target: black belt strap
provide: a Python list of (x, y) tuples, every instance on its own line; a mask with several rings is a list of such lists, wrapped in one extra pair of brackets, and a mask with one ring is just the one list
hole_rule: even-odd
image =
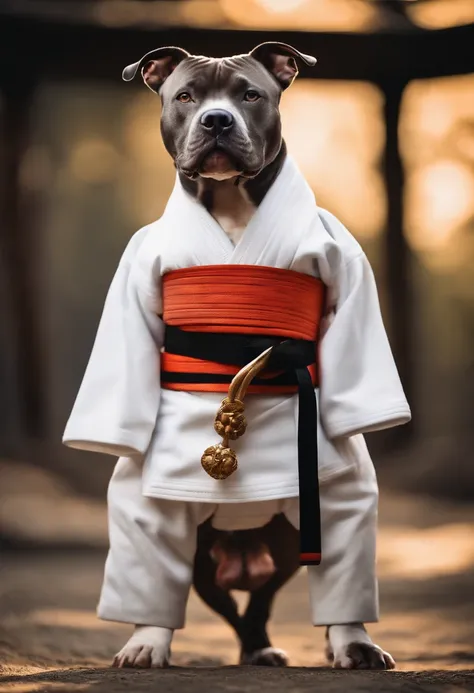
[[(268, 385), (297, 384), (299, 401), (298, 422), (298, 455), (300, 522), (300, 565), (318, 565), (321, 561), (321, 525), (318, 468), (317, 423), (317, 401), (311, 377), (307, 367), (315, 362), (315, 343), (311, 341), (275, 338), (264, 335), (248, 335), (228, 333), (210, 333), (188, 332), (166, 325), (164, 348), (167, 353), (243, 367), (271, 346), (273, 350), (267, 366), (268, 370), (282, 370), (286, 373), (267, 379), (254, 378), (254, 383)], [(188, 383), (195, 382), (229, 382), (232, 378), (228, 376), (168, 372), (162, 374), (163, 381)]]

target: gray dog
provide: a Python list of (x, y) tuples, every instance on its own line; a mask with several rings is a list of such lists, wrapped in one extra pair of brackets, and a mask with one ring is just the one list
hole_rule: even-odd
[[(174, 162), (184, 189), (204, 205), (234, 243), (238, 242), (250, 219), (281, 170), (286, 158), (286, 148), (281, 136), (279, 104), (282, 91), (289, 87), (298, 72), (298, 61), (310, 66), (315, 65), (316, 59), (282, 43), (267, 43), (257, 47), (249, 54), (219, 59), (191, 55), (181, 48), (169, 47), (152, 51), (123, 71), (123, 78), (129, 82), (140, 72), (146, 85), (161, 96), (162, 104), (161, 129), (164, 143)], [(203, 600), (233, 627), (241, 643), (241, 662), (272, 666), (287, 665), (286, 654), (272, 647), (266, 629), (274, 597), (280, 588), (299, 569), (298, 533), (282, 514), (276, 514), (265, 528), (225, 533), (214, 529), (209, 520), (200, 526), (194, 569), (194, 585)], [(382, 669), (395, 667), (393, 658), (373, 644), (361, 623), (345, 623), (327, 627), (328, 657), (337, 667)], [(137, 625), (134, 635), (116, 657), (115, 666), (165, 666), (168, 661), (172, 632), (164, 628)], [(231, 588), (249, 591), (251, 596), (246, 612), (240, 616), (230, 593)]]

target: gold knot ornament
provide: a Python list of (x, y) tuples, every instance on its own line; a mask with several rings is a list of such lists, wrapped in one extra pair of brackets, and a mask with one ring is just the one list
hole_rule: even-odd
[(223, 439), (222, 443), (208, 447), (202, 455), (201, 462), (203, 468), (213, 479), (222, 480), (228, 478), (238, 467), (237, 455), (229, 446), (229, 441), (238, 439), (246, 432), (247, 422), (244, 415), (244, 397), (251, 382), (266, 366), (270, 357), (272, 346), (251, 362), (242, 368), (233, 379), (229, 387), (228, 396), (222, 401), (214, 422), (214, 429)]
[(202, 465), (206, 472), (213, 478), (217, 480), (227, 479), (237, 468), (238, 464), (235, 452), (231, 449), (219, 443), (219, 444), (208, 447), (203, 454), (201, 460)]
[(222, 402), (215, 419), (214, 426), (215, 431), (223, 438), (228, 438), (232, 440), (236, 440), (244, 434), (247, 426), (247, 422), (244, 415), (244, 406), (243, 402), (239, 400), (231, 401), (226, 397)]

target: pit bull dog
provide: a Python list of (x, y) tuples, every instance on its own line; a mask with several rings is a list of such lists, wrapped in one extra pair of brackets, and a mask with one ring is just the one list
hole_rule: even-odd
[[(298, 72), (298, 62), (312, 67), (317, 60), (285, 44), (267, 43), (259, 46), (248, 54), (219, 59), (192, 55), (178, 47), (167, 47), (152, 51), (123, 71), (123, 79), (130, 82), (139, 72), (147, 88), (160, 95), (162, 103), (161, 130), (165, 146), (172, 158), (185, 191), (204, 206), (235, 245), (283, 167), (287, 154), (281, 131), (279, 105), (282, 92), (290, 86)], [(261, 528), (228, 532), (215, 529), (209, 519), (200, 524), (194, 567), (194, 586), (201, 598), (233, 627), (241, 645), (241, 664), (284, 666), (288, 663), (286, 654), (272, 646), (266, 630), (273, 600), (278, 591), (299, 569), (298, 531), (282, 513), (276, 513), (271, 521)], [(351, 622), (350, 615), (347, 622), (327, 623), (327, 656), (336, 668), (389, 669), (395, 666), (392, 657), (372, 642), (363, 624)], [(173, 628), (138, 624), (131, 639), (116, 656), (114, 665), (118, 667), (162, 667), (168, 664)], [(230, 592), (233, 588), (250, 592), (250, 602), (244, 614), (240, 616)]]

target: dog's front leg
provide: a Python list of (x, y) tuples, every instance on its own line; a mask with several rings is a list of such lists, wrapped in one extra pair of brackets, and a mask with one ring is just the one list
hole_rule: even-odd
[(327, 627), (326, 636), (327, 641), (326, 652), (328, 660), (333, 663), (334, 668), (353, 669), (395, 669), (395, 662), (391, 655), (373, 643), (362, 623), (335, 625)]
[(170, 657), (170, 648), (174, 630), (166, 628), (151, 626), (143, 626), (137, 625), (132, 636), (126, 644), (115, 657), (112, 666), (122, 668), (128, 667), (145, 668), (164, 668), (169, 665)]

